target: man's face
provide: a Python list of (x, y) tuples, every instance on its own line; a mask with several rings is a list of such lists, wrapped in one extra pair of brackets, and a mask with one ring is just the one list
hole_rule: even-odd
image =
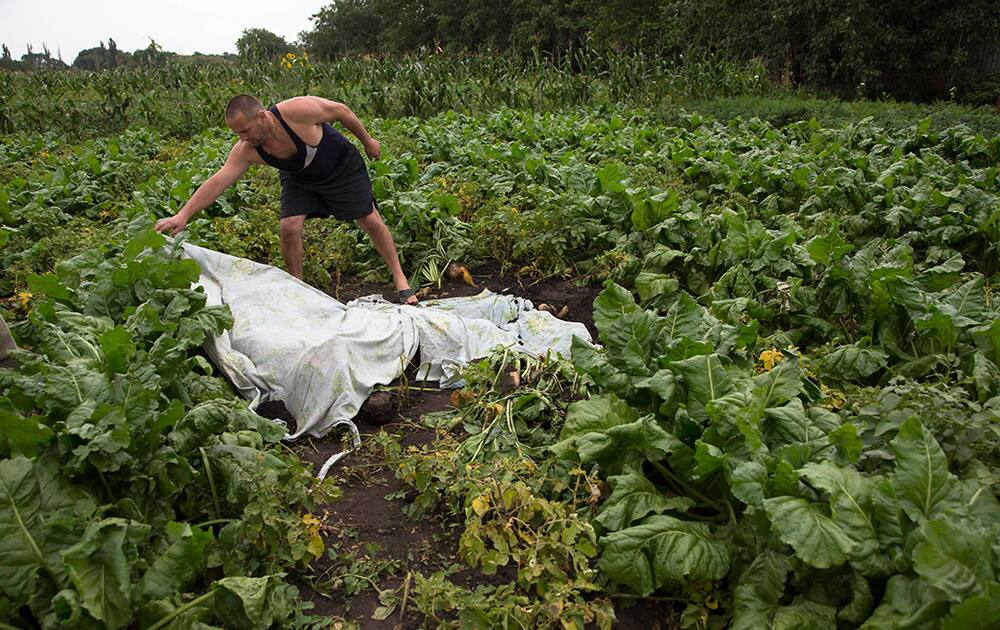
[(240, 139), (247, 142), (256, 147), (260, 147), (266, 138), (265, 114), (263, 110), (259, 110), (256, 115), (248, 117), (243, 112), (238, 112), (232, 117), (227, 119), (227, 124), (232, 131), (238, 135)]

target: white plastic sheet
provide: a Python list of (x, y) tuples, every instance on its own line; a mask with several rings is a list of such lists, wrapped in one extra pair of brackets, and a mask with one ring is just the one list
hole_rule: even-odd
[(486, 356), (495, 346), (511, 347), (533, 355), (560, 354), (568, 359), (573, 336), (592, 340), (584, 324), (559, 320), (548, 313), (534, 310), (530, 300), (484, 291), (477, 296), (426, 301), (414, 307), (391, 304), (373, 295), (345, 304), (276, 268), (185, 243), (184, 252), (202, 266), (200, 284), (206, 292), (209, 304), (224, 304), (230, 307), (235, 321), (231, 329), (205, 343), (208, 354), (254, 407), (265, 400), (281, 400), (298, 423), (288, 440), (306, 435), (321, 437), (340, 424), (358, 435), (352, 419), (375, 387), (396, 380), (419, 350), (418, 378), (451, 387), (460, 385), (460, 371), (468, 361)]

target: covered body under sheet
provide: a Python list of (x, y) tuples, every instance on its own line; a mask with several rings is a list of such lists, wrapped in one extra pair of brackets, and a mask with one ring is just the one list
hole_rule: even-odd
[(279, 269), (185, 243), (184, 252), (202, 266), (200, 284), (207, 293), (209, 304), (226, 304), (235, 318), (231, 329), (206, 343), (206, 350), (244, 396), (252, 400), (252, 407), (266, 400), (281, 400), (298, 423), (288, 440), (307, 435), (320, 437), (339, 424), (346, 424), (356, 434), (352, 420), (375, 386), (396, 380), (419, 350), (418, 377), (447, 387), (460, 385), (460, 371), (467, 361), (486, 356), (495, 346), (511, 347), (533, 355), (560, 354), (568, 359), (573, 336), (592, 340), (584, 324), (559, 320), (547, 312), (534, 310), (530, 300), (484, 291), (476, 296), (426, 301), (415, 307), (395, 305), (375, 297), (363, 298), (344, 304)]

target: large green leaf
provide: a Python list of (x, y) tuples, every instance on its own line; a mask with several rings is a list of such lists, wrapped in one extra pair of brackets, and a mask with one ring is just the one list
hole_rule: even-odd
[(284, 573), (260, 577), (229, 577), (218, 580), (214, 583), (215, 591), (214, 609), (218, 618), (226, 623), (228, 627), (243, 629), (268, 628), (277, 620), (288, 619), (296, 608), (296, 603), (299, 597), (298, 590), (283, 581)]
[(930, 584), (946, 593), (956, 602), (982, 593), (987, 583), (996, 581), (995, 561), (992, 545), (995, 541), (995, 535), (991, 536), (989, 532), (955, 518), (943, 520), (929, 520), (922, 525), (924, 539), (913, 551), (914, 570)]
[(770, 628), (774, 630), (797, 630), (806, 628), (818, 630), (836, 630), (838, 626), (836, 616), (838, 611), (835, 607), (807, 600), (799, 597), (789, 605), (780, 607), (775, 611)]
[(611, 333), (623, 315), (641, 310), (636, 304), (632, 295), (627, 289), (616, 284), (611, 284), (600, 293), (594, 302), (594, 320), (603, 341), (608, 343), (605, 333)]
[(1000, 365), (1000, 317), (996, 317), (990, 322), (976, 328), (971, 331), (974, 340), (977, 345), (995, 364)]
[(623, 529), (650, 514), (660, 514), (670, 511), (684, 512), (693, 507), (695, 501), (683, 496), (668, 497), (663, 490), (658, 488), (644, 476), (634, 471), (629, 471), (623, 475), (613, 476), (608, 479), (614, 488), (612, 494), (605, 502), (596, 520), (611, 532)]
[(856, 381), (870, 376), (887, 365), (888, 361), (888, 354), (878, 349), (860, 347), (854, 344), (840, 346), (821, 360), (820, 365), (824, 375), (837, 380)]
[(752, 391), (755, 402), (761, 409), (783, 405), (798, 395), (802, 389), (802, 380), (803, 376), (797, 360), (789, 358), (785, 358), (780, 361), (770, 370), (752, 377)]
[(658, 460), (683, 445), (678, 439), (665, 431), (650, 414), (640, 418), (636, 410), (613, 394), (607, 394), (572, 403), (567, 412), (567, 417), (559, 441), (550, 447), (559, 457), (568, 458), (576, 454), (585, 462), (598, 462), (609, 473), (614, 474), (633, 464), (649, 459)]
[(603, 291), (595, 301), (594, 318), (604, 345), (606, 360), (617, 369), (633, 376), (648, 377), (659, 369), (652, 362), (658, 354), (658, 339), (665, 324), (663, 320), (654, 313), (639, 308), (629, 292), (620, 286), (612, 284)]
[(104, 354), (105, 365), (109, 375), (124, 373), (129, 362), (136, 352), (136, 346), (127, 330), (119, 325), (113, 329), (105, 332), (98, 337), (99, 344)]
[(6, 593), (18, 600), (25, 598), (31, 586), (32, 575), (47, 564), (41, 548), (43, 544), (41, 522), (43, 515), (39, 514), (40, 499), (32, 461), (22, 457), (0, 461), (0, 588)]
[(212, 532), (191, 527), (190, 524), (170, 522), (165, 529), (172, 540), (169, 545), (153, 562), (142, 578), (139, 587), (143, 599), (155, 599), (167, 597), (172, 593), (183, 589), (203, 571), (205, 566), (204, 551), (211, 542), (213, 538)]
[(90, 524), (82, 540), (65, 551), (62, 555), (64, 564), (75, 588), (80, 595), (81, 604), (94, 619), (103, 622), (104, 627), (110, 629), (124, 627), (132, 617), (130, 590), (130, 569), (126, 556), (126, 546), (129, 533), (130, 523), (123, 519), (113, 518)]
[(28, 287), (32, 294), (45, 295), (56, 300), (68, 301), (73, 298), (73, 293), (59, 281), (57, 277), (53, 274), (41, 275), (30, 273), (28, 277)]
[(941, 626), (942, 630), (988, 630), (1000, 627), (1000, 584), (994, 583), (987, 584), (983, 594), (972, 597), (953, 607), (950, 616), (943, 621)]
[(691, 581), (721, 580), (729, 570), (729, 557), (725, 546), (714, 538), (706, 524), (687, 522), (668, 516), (652, 516), (641, 524), (610, 534), (602, 539), (603, 552), (597, 566), (612, 580), (630, 587), (644, 596), (661, 587), (674, 586)]
[(679, 203), (678, 193), (673, 191), (659, 193), (648, 197), (633, 196), (632, 200), (633, 208), (631, 219), (636, 230), (642, 231), (650, 228), (659, 223), (678, 207)]
[(871, 514), (871, 490), (869, 480), (861, 476), (855, 469), (839, 467), (828, 461), (818, 463), (808, 463), (798, 471), (814, 486), (826, 491), (830, 497), (829, 501), (832, 519), (852, 541), (851, 558), (863, 563), (870, 563), (879, 552), (879, 544), (876, 527)]
[(673, 303), (666, 311), (664, 333), (670, 340), (676, 340), (686, 337), (693, 340), (700, 340), (702, 336), (702, 329), (705, 313), (704, 309), (686, 292), (681, 292)]
[(820, 426), (820, 421), (829, 426), (826, 418), (812, 408), (807, 410), (800, 399), (794, 398), (787, 405), (765, 409), (766, 416), (769, 421), (767, 433), (768, 441), (772, 448), (781, 446), (801, 444), (805, 447), (810, 455), (810, 459), (814, 456), (830, 449), (831, 444), (824, 428)]
[(911, 418), (902, 424), (896, 437), (891, 444), (896, 460), (894, 487), (902, 508), (911, 519), (918, 522), (934, 518), (945, 510), (959, 507), (959, 490), (957, 480), (948, 470), (948, 461), (939, 444), (916, 418)]
[(0, 452), (3, 452), (4, 442), (12, 455), (23, 455), (30, 456), (34, 455), (38, 447), (51, 439), (53, 432), (51, 428), (41, 422), (44, 417), (40, 416), (25, 417), (19, 414), (6, 398), (0, 397)]
[(1000, 388), (1000, 368), (981, 351), (976, 351), (973, 356), (973, 378), (976, 384), (977, 395), (981, 403), (997, 393)]
[(31, 591), (33, 582), (32, 577), (39, 569), (45, 567), (53, 574), (61, 576), (62, 570), (57, 553), (53, 553), (46, 539), (46, 524), (62, 519), (69, 523), (74, 518), (87, 518), (96, 510), (96, 504), (89, 496), (73, 486), (59, 474), (59, 465), (53, 460), (46, 458), (34, 461), (21, 457), (0, 460), (0, 590), (20, 603)]
[(837, 618), (841, 621), (857, 625), (864, 621), (869, 615), (875, 602), (868, 580), (861, 574), (855, 571), (851, 576), (851, 584), (852, 600), (846, 605), (841, 607), (837, 614)]
[(649, 300), (662, 295), (670, 295), (677, 291), (680, 282), (674, 277), (661, 273), (649, 271), (643, 271), (636, 276), (635, 281), (635, 287), (641, 299), (648, 302)]
[(871, 508), (872, 520), (876, 523), (880, 545), (886, 546), (894, 544), (903, 545), (903, 516), (899, 500), (896, 494), (892, 479), (883, 476), (873, 483)]
[(944, 299), (940, 308), (943, 312), (951, 317), (956, 327), (967, 328), (982, 324), (989, 313), (986, 305), (984, 289), (984, 277), (977, 273), (974, 278), (959, 286)]
[(626, 166), (620, 162), (609, 162), (597, 171), (597, 176), (600, 183), (601, 192), (625, 192), (625, 187), (622, 181), (628, 178), (628, 170)]
[(809, 240), (805, 245), (806, 250), (812, 260), (825, 266), (829, 266), (854, 249), (853, 245), (849, 244), (844, 240), (836, 223), (832, 223), (829, 232), (821, 236), (816, 236)]
[(713, 354), (695, 356), (681, 361), (670, 362), (670, 366), (677, 374), (681, 376), (687, 389), (687, 409), (692, 418), (699, 420), (707, 419), (705, 405), (709, 402), (723, 396), (731, 390), (732, 382), (718, 355)]
[(853, 542), (836, 523), (817, 506), (803, 499), (787, 496), (765, 499), (763, 505), (767, 514), (782, 541), (792, 546), (797, 556), (810, 565), (823, 569), (841, 565), (846, 562), (848, 554), (854, 546)]
[(791, 569), (789, 558), (769, 549), (760, 554), (744, 571), (734, 591), (734, 605), (732, 630), (753, 630), (770, 627), (775, 613), (784, 594), (787, 576)]
[(885, 593), (880, 604), (861, 627), (866, 630), (896, 630), (900, 628), (933, 628), (941, 617), (948, 612), (949, 604), (944, 593), (927, 584), (915, 576), (907, 575), (895, 575), (888, 580)]
[(768, 481), (768, 469), (759, 461), (744, 461), (733, 467), (729, 474), (729, 482), (732, 493), (738, 499), (748, 505), (760, 506), (765, 498)]
[(663, 323), (657, 316), (647, 311), (638, 311), (623, 315), (618, 321), (614, 331), (603, 336), (607, 344), (605, 348), (609, 362), (631, 375), (641, 377), (648, 377), (658, 370), (655, 360), (659, 352), (657, 343)]
[(623, 396), (627, 396), (630, 385), (630, 378), (627, 374), (609, 362), (605, 351), (585, 341), (575, 335), (572, 342), (572, 360), (577, 370), (590, 376), (597, 385)]

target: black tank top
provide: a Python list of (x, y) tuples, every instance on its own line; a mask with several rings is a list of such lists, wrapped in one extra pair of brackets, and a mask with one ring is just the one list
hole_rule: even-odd
[(345, 152), (352, 147), (351, 143), (328, 123), (322, 123), (322, 136), (318, 145), (314, 146), (306, 144), (291, 128), (284, 120), (275, 104), (268, 109), (279, 121), (293, 141), (297, 149), (296, 155), (287, 159), (282, 159), (267, 153), (259, 146), (255, 147), (258, 153), (267, 164), (307, 180), (321, 180), (331, 175), (339, 164)]

